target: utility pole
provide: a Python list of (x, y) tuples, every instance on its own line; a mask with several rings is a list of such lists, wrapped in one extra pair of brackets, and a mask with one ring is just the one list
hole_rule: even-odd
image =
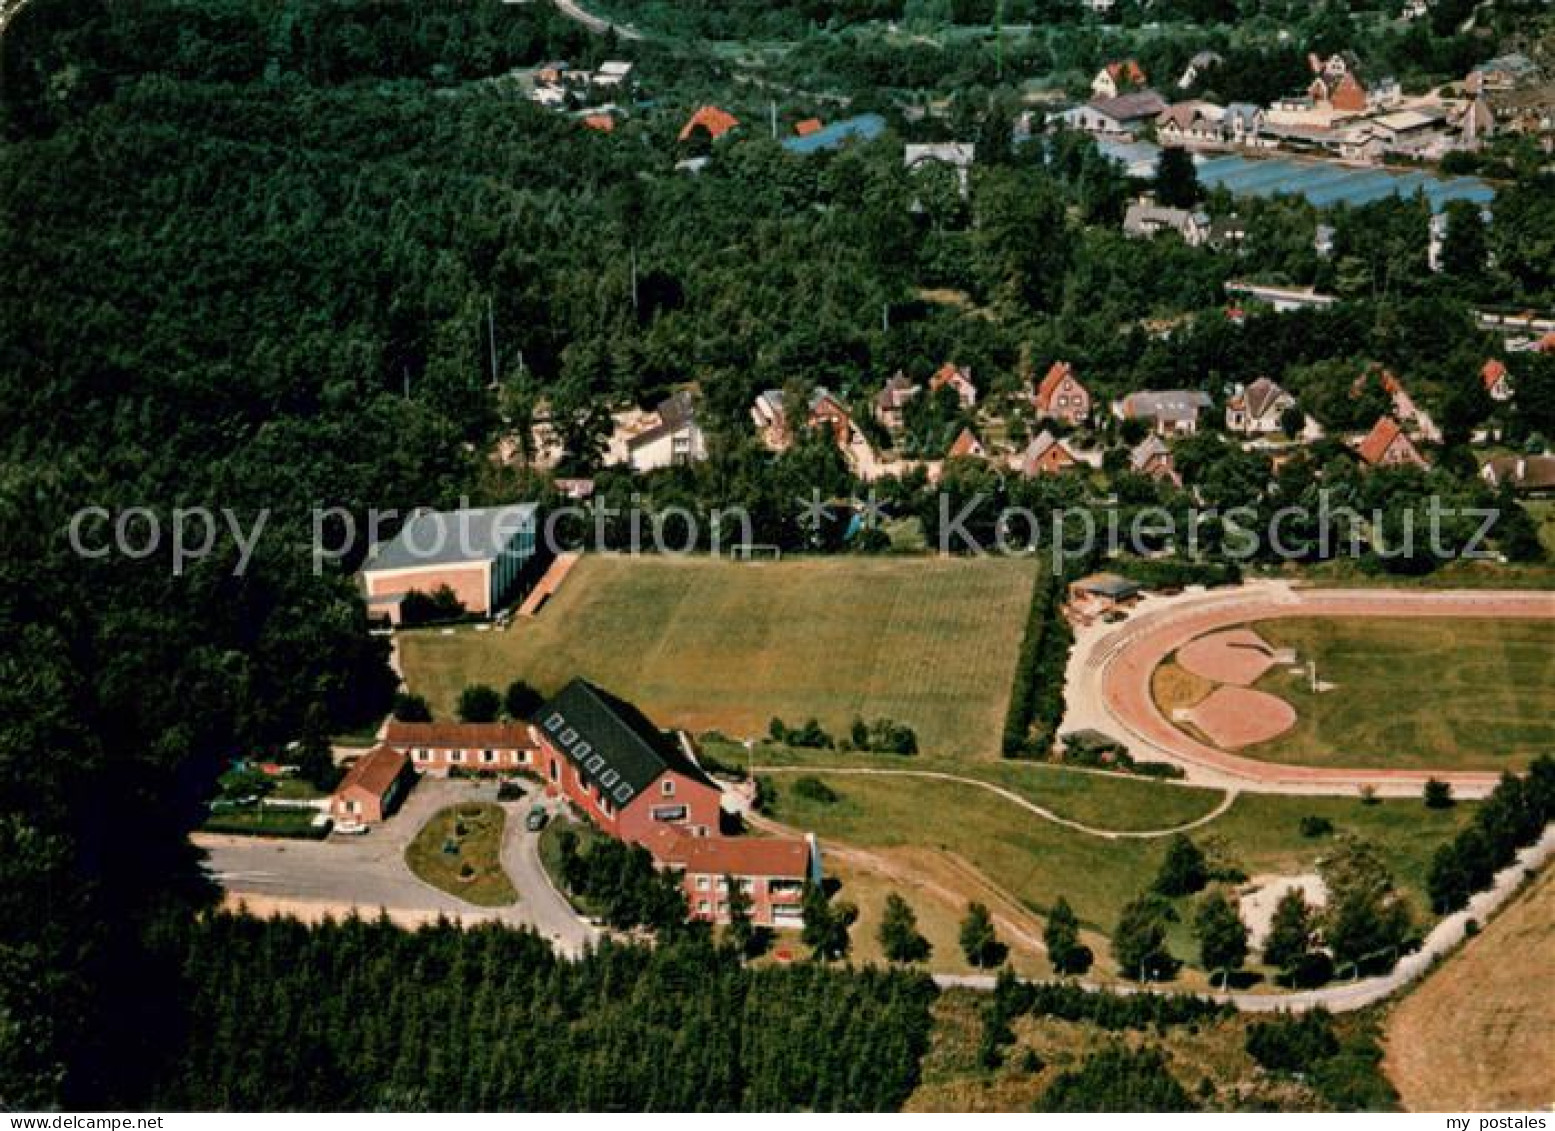
[(777, 140), (778, 134), (777, 115), (777, 111), (775, 99), (769, 99), (770, 128), (773, 140)]

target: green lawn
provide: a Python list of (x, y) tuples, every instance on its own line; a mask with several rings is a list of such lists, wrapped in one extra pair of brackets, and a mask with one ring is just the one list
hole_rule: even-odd
[(995, 755), (1037, 568), (1031, 561), (845, 557), (744, 564), (708, 559), (637, 558), (588, 555), (539, 615), (502, 631), (420, 631), (400, 635), (401, 656), (409, 688), (427, 697), (439, 717), (449, 717), (461, 687), (475, 681), (501, 687), (520, 677), (549, 694), (574, 675), (586, 676), (639, 705), (655, 722), (700, 731), (715, 729), (737, 736), (764, 734), (773, 715), (795, 725), (812, 716), (840, 736), (855, 716), (891, 718), (914, 726), (922, 749), (952, 755)]
[[(901, 756), (780, 747), (761, 745), (755, 750), (754, 767), (757, 777), (769, 776), (779, 791), (801, 774), (793, 773), (769, 774), (764, 767), (783, 766), (864, 768), (948, 773), (998, 785), (1059, 816), (1104, 830), (1129, 831), (1168, 829), (1197, 820), (1212, 811), (1224, 797), (1218, 790), (1193, 788), (1120, 774), (1087, 772), (1050, 764), (1010, 760), (976, 761), (924, 756)], [(728, 766), (746, 767), (744, 748), (711, 742), (703, 744), (703, 750)], [(989, 804), (1000, 804), (996, 794), (983, 794)]]
[[(1065, 829), (971, 786), (914, 779), (849, 777), (816, 772), (840, 797), (833, 803), (812, 802), (781, 788), (774, 815), (786, 823), (816, 832), (824, 848), (828, 839), (868, 849), (931, 848), (956, 856), (1040, 916), (1061, 896), (1069, 900), (1086, 926), (1110, 934), (1124, 903), (1151, 884), (1166, 848), (1166, 839), (1107, 839)], [(1348, 833), (1374, 843), (1422, 915), (1427, 906), (1422, 888), (1431, 853), (1472, 815), (1470, 804), (1434, 812), (1415, 800), (1396, 800), (1367, 805), (1358, 800), (1244, 794), (1220, 817), (1190, 834), (1199, 845), (1250, 874), (1310, 872), (1339, 835)], [(1139, 783), (1101, 778), (1093, 786), (1093, 804), (1125, 813), (1138, 803), (1127, 788)], [(1335, 825), (1335, 836), (1307, 839), (1299, 831), (1300, 817), (1310, 814), (1328, 817)], [(1203, 807), (1210, 808), (1218, 793), (1182, 789), (1204, 794)], [(1178, 942), (1177, 953), (1187, 959), (1192, 951)]]
[(480, 906), (504, 906), (516, 902), (517, 894), (501, 866), (500, 853), (506, 814), (500, 806), (489, 803), (462, 803), (440, 810), (424, 825), (406, 849), (406, 863), (417, 876), (428, 883), (464, 901)]
[(1348, 764), (1395, 768), (1520, 769), (1537, 753), (1555, 748), (1555, 621), (1370, 618), (1347, 620), (1319, 618), (1262, 621), (1250, 627), (1273, 644), (1295, 648), (1300, 662), (1316, 659), (1319, 679), (1338, 686), (1314, 695), (1306, 678), (1279, 667), (1265, 675), (1257, 687), (1283, 697), (1297, 707), (1298, 723), (1287, 735), (1240, 752), (1252, 757), (1298, 764)]

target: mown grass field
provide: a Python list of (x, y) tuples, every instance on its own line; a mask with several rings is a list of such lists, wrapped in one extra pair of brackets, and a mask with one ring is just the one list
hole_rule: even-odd
[[(1039, 918), (1062, 896), (1071, 902), (1084, 925), (1102, 936), (1111, 933), (1124, 904), (1151, 884), (1167, 847), (1167, 838), (1111, 839), (1065, 828), (971, 785), (904, 777), (849, 776), (817, 770), (813, 772), (839, 796), (834, 803), (811, 801), (783, 787), (790, 774), (775, 778), (780, 795), (772, 814), (785, 823), (817, 832), (824, 848), (828, 840), (905, 858), (924, 850), (969, 868)], [(1422, 890), (1431, 854), (1470, 817), (1472, 805), (1429, 811), (1417, 800), (1391, 800), (1368, 805), (1359, 800), (1268, 795), (1239, 796), (1227, 811), (1189, 834), (1216, 859), (1238, 866), (1249, 875), (1310, 873), (1340, 835), (1350, 834), (1375, 844), (1424, 922), (1428, 906)], [(1215, 792), (1085, 774), (1083, 808), (1048, 805), (1065, 816), (1082, 811), (1100, 828), (1140, 830), (1156, 795), (1179, 810), (1160, 812), (1163, 819), (1208, 813), (1222, 796)], [(1305, 815), (1328, 817), (1336, 828), (1332, 837), (1302, 837), (1298, 822)], [(1182, 929), (1173, 932), (1173, 950), (1180, 958), (1193, 959), (1186, 923), (1192, 911), (1184, 901)], [(1040, 805), (1060, 795), (1031, 786)], [(1179, 979), (1187, 988), (1203, 982), (1190, 972)], [(1107, 971), (1110, 957), (1098, 952), (1098, 970)], [(1180, 820), (1164, 819), (1155, 828), (1173, 828)]]
[[(488, 803), (461, 803), (438, 811), (418, 832), (406, 849), (406, 863), (417, 876), (426, 882), (466, 902), (480, 906), (504, 906), (516, 902), (517, 894), (501, 866), (500, 854), (506, 816), (500, 806)], [(447, 853), (444, 846), (456, 846), (457, 851)]]
[(1555, 871), (1547, 867), (1490, 925), (1398, 1005), (1387, 1022), (1385, 1069), (1411, 1111), (1526, 1111), (1546, 1108), (1555, 1094), (1555, 1075), (1551, 1039), (1555, 1026), (1555, 910)]
[(1272, 644), (1294, 648), (1302, 665), (1315, 658), (1319, 680), (1337, 685), (1331, 690), (1313, 693), (1306, 677), (1280, 668), (1267, 673), (1256, 686), (1291, 701), (1299, 713), (1296, 726), (1280, 738), (1240, 751), (1247, 756), (1297, 764), (1340, 764), (1395, 768), (1519, 769), (1538, 753), (1555, 748), (1555, 621), (1375, 618), (1339, 619), (1313, 618), (1265, 621), (1250, 626)]
[(515, 621), (507, 630), (404, 633), (399, 641), (409, 689), (426, 696), (439, 717), (451, 717), (460, 688), (477, 681), (501, 688), (520, 677), (548, 694), (579, 674), (634, 702), (659, 724), (740, 736), (763, 735), (774, 715), (796, 725), (812, 716), (840, 737), (855, 717), (888, 718), (914, 726), (922, 750), (959, 755), (996, 755), (1037, 566), (1031, 561), (848, 557), (740, 564), (710, 559), (635, 558), (587, 555), (536, 619)]

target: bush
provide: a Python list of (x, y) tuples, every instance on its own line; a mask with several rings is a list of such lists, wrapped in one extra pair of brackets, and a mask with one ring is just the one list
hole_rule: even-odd
[(1271, 1071), (1293, 1073), (1310, 1071), (1320, 1061), (1336, 1055), (1340, 1048), (1331, 1016), (1323, 1009), (1315, 1009), (1302, 1015), (1255, 1023), (1249, 1027), (1246, 1039), (1246, 1050), (1258, 1064)]
[(831, 749), (835, 746), (834, 740), (820, 725), (817, 719), (811, 717), (801, 727), (793, 728), (789, 727), (779, 718), (774, 717), (769, 724), (769, 735), (774, 742), (798, 748)]
[(392, 714), (397, 721), (412, 723), (432, 721), (433, 716), (427, 701), (419, 695), (401, 691), (396, 694), (393, 701)]
[(1325, 817), (1310, 815), (1300, 818), (1299, 828), (1301, 835), (1306, 838), (1311, 839), (1327, 836), (1333, 834), (1334, 826), (1331, 820)]
[(1060, 609), (1063, 587), (1059, 577), (1050, 576), (1036, 586), (1028, 615), (1004, 726), (1002, 748), (1006, 757), (1045, 756), (1051, 748), (1056, 729), (1062, 717), (1064, 676), (1073, 637)]
[(1451, 785), (1438, 779), (1432, 778), (1425, 783), (1423, 791), (1423, 800), (1426, 807), (1430, 809), (1445, 809), (1451, 807), (1454, 802)]
[(401, 604), (401, 624), (407, 627), (451, 622), (463, 619), (467, 614), (465, 607), (449, 587), (443, 584), (430, 595), (413, 590), (405, 595)]
[(811, 775), (806, 775), (798, 778), (793, 782), (792, 791), (794, 795), (816, 803), (829, 804), (836, 802), (839, 798), (838, 794), (819, 778)]

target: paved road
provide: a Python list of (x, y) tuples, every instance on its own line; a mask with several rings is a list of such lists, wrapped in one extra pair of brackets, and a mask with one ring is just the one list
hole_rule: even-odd
[[(1526, 881), (1528, 874), (1549, 863), (1555, 852), (1555, 825), (1549, 826), (1540, 841), (1519, 853), (1517, 861), (1497, 875), (1492, 888), (1474, 897), (1467, 908), (1440, 921), (1417, 952), (1404, 956), (1388, 974), (1294, 993), (1210, 993), (1199, 995), (1231, 1004), (1243, 1012), (1302, 1012), (1321, 1007), (1333, 1012), (1349, 1012), (1377, 1004), (1428, 973), (1437, 962), (1465, 940), (1467, 922), (1472, 919), (1483, 925)], [(936, 974), (933, 980), (943, 988), (960, 987), (990, 991), (996, 982), (993, 976)], [(1128, 994), (1149, 991), (1172, 992), (1169, 985), (1142, 988), (1080, 982), (1084, 989)]]
[(643, 38), (642, 34), (630, 26), (612, 22), (588, 12), (574, 0), (555, 0), (556, 7), (564, 15), (582, 24), (594, 32), (602, 34), (613, 28), (617, 36), (624, 40), (639, 40)]
[(1189, 593), (1173, 598), (1147, 598), (1121, 626), (1095, 625), (1079, 629), (1067, 673), (1065, 731), (1091, 726), (1124, 740), (1137, 758), (1172, 762), (1184, 768), (1193, 783), (1258, 792), (1354, 796), (1362, 786), (1374, 789), (1381, 795), (1416, 796), (1429, 776), (1449, 781), (1460, 798), (1482, 797), (1494, 787), (1498, 773), (1442, 770), (1396, 770), (1282, 765), (1228, 753), (1191, 738), (1164, 716), (1155, 704), (1150, 688), (1151, 673), (1179, 645), (1208, 632), (1253, 620), (1307, 616), (1377, 617), (1381, 616), (1555, 618), (1555, 593), (1503, 591), (1341, 590), (1296, 590), (1282, 583), (1254, 583), (1231, 590)]
[(263, 838), (197, 835), (194, 841), (208, 852), (207, 869), (229, 894), (262, 898), (269, 905), (323, 905), (342, 913), (354, 908), (366, 916), (383, 910), (412, 922), (440, 914), (471, 923), (490, 921), (531, 927), (552, 940), (565, 953), (578, 953), (599, 934), (575, 914), (551, 884), (538, 860), (538, 837), (522, 827), (529, 800), (508, 804), (501, 860), (521, 898), (515, 905), (499, 908), (475, 907), (416, 878), (403, 861), (405, 846), (436, 811), (463, 800), (495, 801), (494, 786), (431, 778), (420, 781), (398, 814), (363, 837), (335, 836), (324, 842), (271, 840)]

